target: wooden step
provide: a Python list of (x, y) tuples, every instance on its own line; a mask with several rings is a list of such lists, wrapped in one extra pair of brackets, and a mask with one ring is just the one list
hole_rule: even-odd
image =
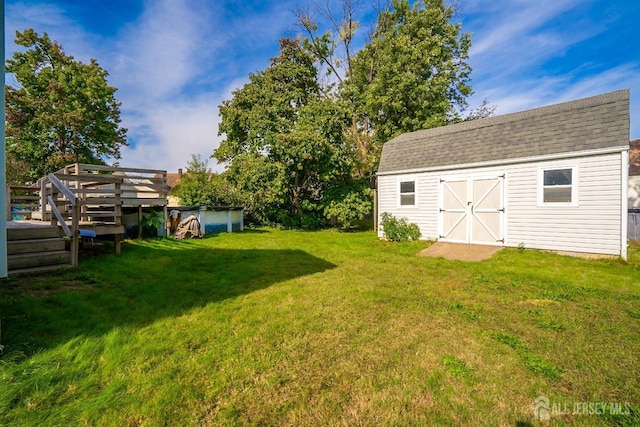
[(32, 274), (43, 273), (47, 272), (54, 271), (64, 268), (70, 268), (73, 266), (70, 264), (62, 264), (58, 265), (51, 265), (25, 268), (12, 270), (9, 271), (9, 276), (12, 276), (26, 274)]
[(40, 252), (24, 254), (7, 255), (7, 265), (10, 272), (14, 270), (36, 267), (66, 264), (71, 264), (71, 256), (69, 251), (53, 251), (49, 252)]
[(49, 225), (36, 226), (9, 228), (7, 230), (7, 241), (22, 240), (45, 239), (49, 238), (60, 237), (60, 232), (58, 227)]
[(41, 252), (64, 251), (65, 249), (65, 241), (61, 238), (47, 238), (45, 239), (37, 239), (15, 240), (7, 242), (7, 255)]

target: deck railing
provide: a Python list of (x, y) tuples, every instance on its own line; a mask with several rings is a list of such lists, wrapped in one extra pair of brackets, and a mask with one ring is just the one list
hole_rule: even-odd
[[(167, 174), (165, 170), (159, 170), (135, 168), (126, 168), (76, 163), (68, 166), (58, 173), (76, 176), (94, 177), (108, 175), (121, 178), (121, 194), (122, 206), (166, 206), (168, 194), (167, 181)], [(101, 185), (94, 185), (88, 184), (84, 186), (97, 188)]]
[[(134, 168), (124, 168), (76, 163), (68, 166), (54, 173), (57, 178), (79, 198), (83, 207), (81, 219), (85, 220), (102, 217), (112, 219), (108, 222), (116, 222), (116, 217), (121, 215), (121, 209), (115, 207), (166, 207), (168, 202), (167, 172), (163, 170), (158, 170)], [(50, 220), (50, 213), (47, 208), (47, 195), (51, 186), (49, 178), (44, 176), (35, 185), (8, 185), (7, 190), (7, 214), (10, 219), (12, 208), (14, 215), (19, 214), (29, 219)], [(99, 212), (94, 209), (101, 206), (111, 206), (115, 208), (105, 212)]]
[[(71, 266), (78, 266), (79, 245), (80, 235), (79, 218), (80, 214), (79, 209), (78, 197), (68, 188), (64, 184), (58, 177), (53, 174), (49, 174), (46, 179), (51, 183), (50, 192), (46, 197), (52, 213), (51, 224), (55, 226), (59, 223), (66, 235), (70, 238), (71, 258)], [(71, 212), (71, 228), (66, 224), (66, 220), (59, 208), (60, 202), (59, 195), (66, 199)]]
[(19, 216), (24, 219), (31, 219), (33, 212), (40, 210), (40, 187), (37, 185), (9, 185), (7, 188), (7, 192), (6, 199), (8, 202), (6, 206), (7, 219), (11, 219), (14, 215)]
[(51, 176), (58, 180), (78, 199), (77, 203), (80, 209), (79, 216), (79, 220), (89, 222), (107, 222), (117, 225), (121, 225), (122, 213), (122, 202), (121, 198), (123, 178), (118, 176), (106, 174), (70, 174), (57, 172), (54, 174), (50, 174), (46, 180), (41, 181), (42, 190), (41, 193), (44, 197), (49, 193), (51, 186), (49, 185), (52, 181)]

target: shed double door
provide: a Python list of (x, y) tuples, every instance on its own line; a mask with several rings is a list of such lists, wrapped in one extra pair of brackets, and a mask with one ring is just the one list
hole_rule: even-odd
[(461, 243), (504, 245), (504, 235), (503, 230), (505, 210), (504, 201), (504, 188), (505, 174), (493, 176), (444, 179), (440, 179), (439, 210), (439, 236), (442, 241)]

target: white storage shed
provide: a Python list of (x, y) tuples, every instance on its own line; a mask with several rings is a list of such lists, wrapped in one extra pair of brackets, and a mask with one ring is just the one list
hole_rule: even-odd
[(627, 256), (627, 205), (629, 150), (629, 90), (619, 91), (516, 113), (492, 117), (400, 135), (384, 144), (378, 174), (378, 212), (406, 218), (419, 226), (424, 239), (461, 243), (512, 246), (562, 251)]

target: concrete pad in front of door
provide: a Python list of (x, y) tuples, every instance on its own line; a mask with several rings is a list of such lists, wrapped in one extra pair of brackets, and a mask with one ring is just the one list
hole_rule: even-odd
[(417, 254), (421, 256), (442, 257), (448, 260), (475, 261), (481, 261), (489, 258), (505, 247), (500, 246), (463, 244), (440, 242), (436, 242)]

